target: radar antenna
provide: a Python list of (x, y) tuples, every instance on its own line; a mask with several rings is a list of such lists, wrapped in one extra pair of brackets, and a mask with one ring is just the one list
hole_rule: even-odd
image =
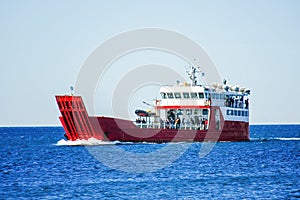
[(197, 84), (197, 78), (196, 73), (200, 74), (201, 82), (202, 80), (204, 84), (205, 82), (204, 78), (205, 74), (201, 69), (200, 67), (190, 66), (189, 69), (187, 68), (186, 67), (186, 71), (191, 81), (191, 85), (194, 86), (198, 85)]

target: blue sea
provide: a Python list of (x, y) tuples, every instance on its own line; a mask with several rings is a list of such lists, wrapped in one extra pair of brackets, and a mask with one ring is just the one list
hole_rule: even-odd
[[(204, 143), (191, 143), (187, 144), (181, 143), (166, 144), (130, 143), (108, 143), (93, 147), (70, 145), (63, 141), (64, 131), (62, 127), (0, 127), (1, 145), (1, 164), (0, 199), (295, 199), (300, 198), (300, 125), (251, 125), (250, 129), (251, 135), (251, 142), (226, 142), (216, 143), (205, 157), (199, 157), (199, 152)], [(120, 155), (121, 159), (115, 161), (108, 151), (116, 147), (122, 150), (142, 157), (151, 154), (157, 156), (157, 160), (169, 157), (168, 155), (158, 155), (159, 151), (169, 145), (179, 149), (183, 146), (188, 148), (177, 159), (160, 169), (160, 163), (156, 162), (151, 163), (159, 167), (155, 170), (140, 172), (141, 163), (125, 162), (126, 154)], [(108, 166), (90, 153), (94, 149), (100, 152), (106, 152), (100, 155), (107, 160), (119, 163), (120, 168)], [(122, 165), (126, 165), (126, 170), (122, 170)], [(168, 154), (172, 157), (174, 152), (172, 151)]]

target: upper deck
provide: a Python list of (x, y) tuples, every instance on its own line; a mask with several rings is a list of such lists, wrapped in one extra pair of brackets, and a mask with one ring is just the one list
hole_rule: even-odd
[(248, 109), (249, 105), (249, 98), (250, 90), (242, 88), (241, 89), (237, 86), (230, 87), (224, 84), (220, 85), (215, 84), (215, 85), (211, 87), (199, 85), (192, 85), (185, 83), (180, 85), (179, 84), (170, 86), (162, 86), (160, 89), (161, 100), (157, 104), (157, 109), (186, 108), (202, 108), (212, 106), (243, 108)]
[(180, 85), (179, 84), (170, 86), (162, 86), (160, 89), (161, 100), (156, 102), (156, 113), (159, 113), (159, 110), (164, 110), (167, 112), (170, 110), (175, 113), (184, 113), (184, 111), (191, 113), (200, 113), (200, 118), (207, 118), (209, 115), (211, 107), (220, 107), (220, 108), (225, 120), (236, 121), (240, 121), (249, 122), (249, 98), (250, 90), (236, 86), (229, 86), (225, 84), (215, 84), (212, 86), (193, 85), (185, 83)]

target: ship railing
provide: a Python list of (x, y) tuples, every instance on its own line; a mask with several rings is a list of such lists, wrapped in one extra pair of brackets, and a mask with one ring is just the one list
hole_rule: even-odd
[(159, 123), (152, 123), (154, 122), (146, 123), (138, 123), (134, 121), (133, 121), (136, 126), (140, 128), (149, 129), (172, 129), (189, 130), (207, 130), (207, 125), (201, 124), (197, 124), (187, 123), (181, 124), (177, 126), (175, 124), (171, 125), (170, 124), (165, 122)]

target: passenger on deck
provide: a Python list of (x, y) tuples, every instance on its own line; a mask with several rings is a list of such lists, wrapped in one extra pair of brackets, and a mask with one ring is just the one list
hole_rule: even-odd
[(234, 97), (231, 97), (230, 100), (230, 107), (234, 107)]
[(175, 124), (174, 126), (175, 122), (175, 121), (172, 117), (170, 121), (171, 129), (175, 129)]
[(160, 128), (164, 128), (164, 122), (162, 118), (160, 118)]
[(185, 118), (183, 118), (181, 124), (182, 126), (186, 126)]
[(170, 121), (167, 119), (166, 118), (165, 124), (165, 128), (168, 129), (170, 128)]
[(205, 119), (202, 119), (201, 121), (201, 125), (200, 130), (205, 130)]
[(136, 121), (136, 123), (141, 123), (141, 119), (139, 118), (137, 118)]
[(235, 108), (239, 107), (238, 106), (238, 102), (240, 100), (236, 97), (234, 101), (235, 101)]
[(245, 108), (248, 109), (249, 107), (249, 99), (246, 99), (245, 102)]
[(181, 118), (177, 118), (175, 122), (175, 128), (178, 129), (180, 128), (180, 122), (181, 124), (180, 119)]
[(239, 108), (243, 108), (244, 97), (242, 95), (240, 98), (239, 104)]
[(230, 100), (228, 96), (229, 95), (226, 95), (225, 102), (225, 106), (228, 107), (230, 106)]
[(193, 118), (190, 118), (192, 127), (193, 129), (195, 125), (195, 122)]

